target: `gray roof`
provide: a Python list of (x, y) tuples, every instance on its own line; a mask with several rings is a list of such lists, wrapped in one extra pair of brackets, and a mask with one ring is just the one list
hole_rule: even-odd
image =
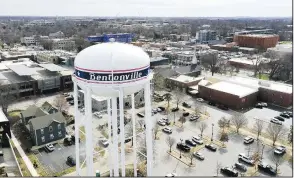
[(30, 68), (25, 65), (19, 64), (21, 65), (7, 65), (8, 68), (12, 70), (12, 71), (16, 73), (20, 76), (29, 76), (33, 75), (38, 74), (35, 69), (31, 68)]
[(184, 74), (188, 73), (201, 71), (201, 66), (199, 65), (194, 65), (194, 64), (190, 66), (184, 66), (176, 68), (175, 69), (176, 72), (180, 74)]
[(52, 122), (65, 123), (65, 119), (61, 112), (57, 112), (57, 113), (47, 115), (31, 119), (30, 121), (29, 119), (29, 123), (32, 123), (33, 129), (36, 130), (44, 128), (49, 126)]
[(26, 110), (25, 110), (20, 113), (24, 116), (22, 117), (28, 117), (33, 116), (38, 117), (47, 115), (47, 113), (46, 113), (41, 109), (34, 105), (29, 106)]
[(47, 64), (40, 64), (38, 65), (52, 72), (56, 72), (68, 70), (64, 68), (54, 64), (49, 64), (51, 63)]

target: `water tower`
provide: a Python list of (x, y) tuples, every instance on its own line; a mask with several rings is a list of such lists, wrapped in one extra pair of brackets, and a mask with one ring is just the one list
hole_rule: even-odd
[[(79, 154), (79, 126), (85, 125), (86, 147), (86, 164), (87, 176), (94, 176), (95, 172), (93, 165), (93, 155), (92, 112), (92, 95), (107, 97), (108, 113), (108, 126), (109, 144), (108, 148), (110, 153), (109, 156), (109, 168), (111, 176), (119, 176), (120, 167), (123, 178), (125, 175), (125, 142), (124, 119), (124, 104), (123, 100), (124, 96), (131, 95), (132, 105), (132, 111), (133, 127), (135, 126), (135, 121), (134, 94), (144, 88), (145, 110), (145, 120), (146, 128), (145, 133), (146, 137), (147, 161), (147, 175), (151, 177), (153, 164), (152, 133), (151, 108), (150, 81), (152, 78), (150, 71), (150, 57), (140, 48), (129, 44), (117, 43), (112, 39), (111, 42), (91, 46), (85, 49), (78, 54), (75, 59), (75, 73), (73, 77), (74, 87), (75, 124), (76, 162), (76, 171), (78, 176), (81, 176), (81, 168)], [(84, 90), (85, 111), (85, 115), (81, 116), (78, 108), (78, 89)], [(134, 171), (136, 177), (136, 133), (136, 129), (133, 128), (134, 149), (135, 158), (134, 163)], [(118, 135), (118, 121), (120, 132)], [(119, 153), (119, 142), (121, 148)]]

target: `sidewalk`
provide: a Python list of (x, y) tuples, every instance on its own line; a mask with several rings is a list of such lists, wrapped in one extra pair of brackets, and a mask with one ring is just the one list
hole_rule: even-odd
[(13, 133), (11, 133), (12, 138), (11, 139), (13, 142), (15, 146), (22, 158), (28, 169), (33, 177), (39, 177), (39, 175), (34, 167), (32, 163), (26, 155), (22, 148), (21, 148), (20, 144), (16, 138), (15, 137)]

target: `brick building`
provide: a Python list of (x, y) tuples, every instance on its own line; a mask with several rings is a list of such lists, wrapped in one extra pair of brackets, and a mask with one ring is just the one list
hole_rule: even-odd
[(265, 49), (274, 47), (277, 45), (279, 38), (279, 36), (278, 35), (262, 34), (247, 34), (245, 35), (235, 35), (234, 38), (234, 42), (237, 43), (238, 46), (243, 47), (258, 48)]

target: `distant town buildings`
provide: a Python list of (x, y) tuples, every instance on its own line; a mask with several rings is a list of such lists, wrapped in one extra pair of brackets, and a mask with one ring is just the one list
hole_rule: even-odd
[(70, 39), (53, 39), (52, 48), (53, 50), (57, 49), (66, 50), (70, 51), (75, 49), (75, 41), (74, 41)]
[(279, 36), (278, 35), (264, 34), (253, 34), (239, 35), (239, 34), (234, 36), (234, 41), (238, 46), (245, 47), (256, 48), (261, 49), (265, 49), (269, 48), (274, 47), (277, 45), (279, 38)]
[(198, 41), (201, 43), (208, 43), (209, 41), (216, 40), (217, 38), (217, 32), (212, 30), (200, 30), (198, 33)]
[(116, 42), (128, 43), (132, 42), (133, 36), (133, 34), (127, 33), (119, 33), (117, 34), (107, 34), (95, 36), (88, 36), (88, 38), (87, 38), (89, 42), (101, 42), (101, 43), (105, 42), (109, 42), (109, 39), (114, 38)]
[(58, 39), (66, 37), (65, 36), (63, 32), (59, 31), (55, 33), (50, 33), (49, 36), (50, 39)]

